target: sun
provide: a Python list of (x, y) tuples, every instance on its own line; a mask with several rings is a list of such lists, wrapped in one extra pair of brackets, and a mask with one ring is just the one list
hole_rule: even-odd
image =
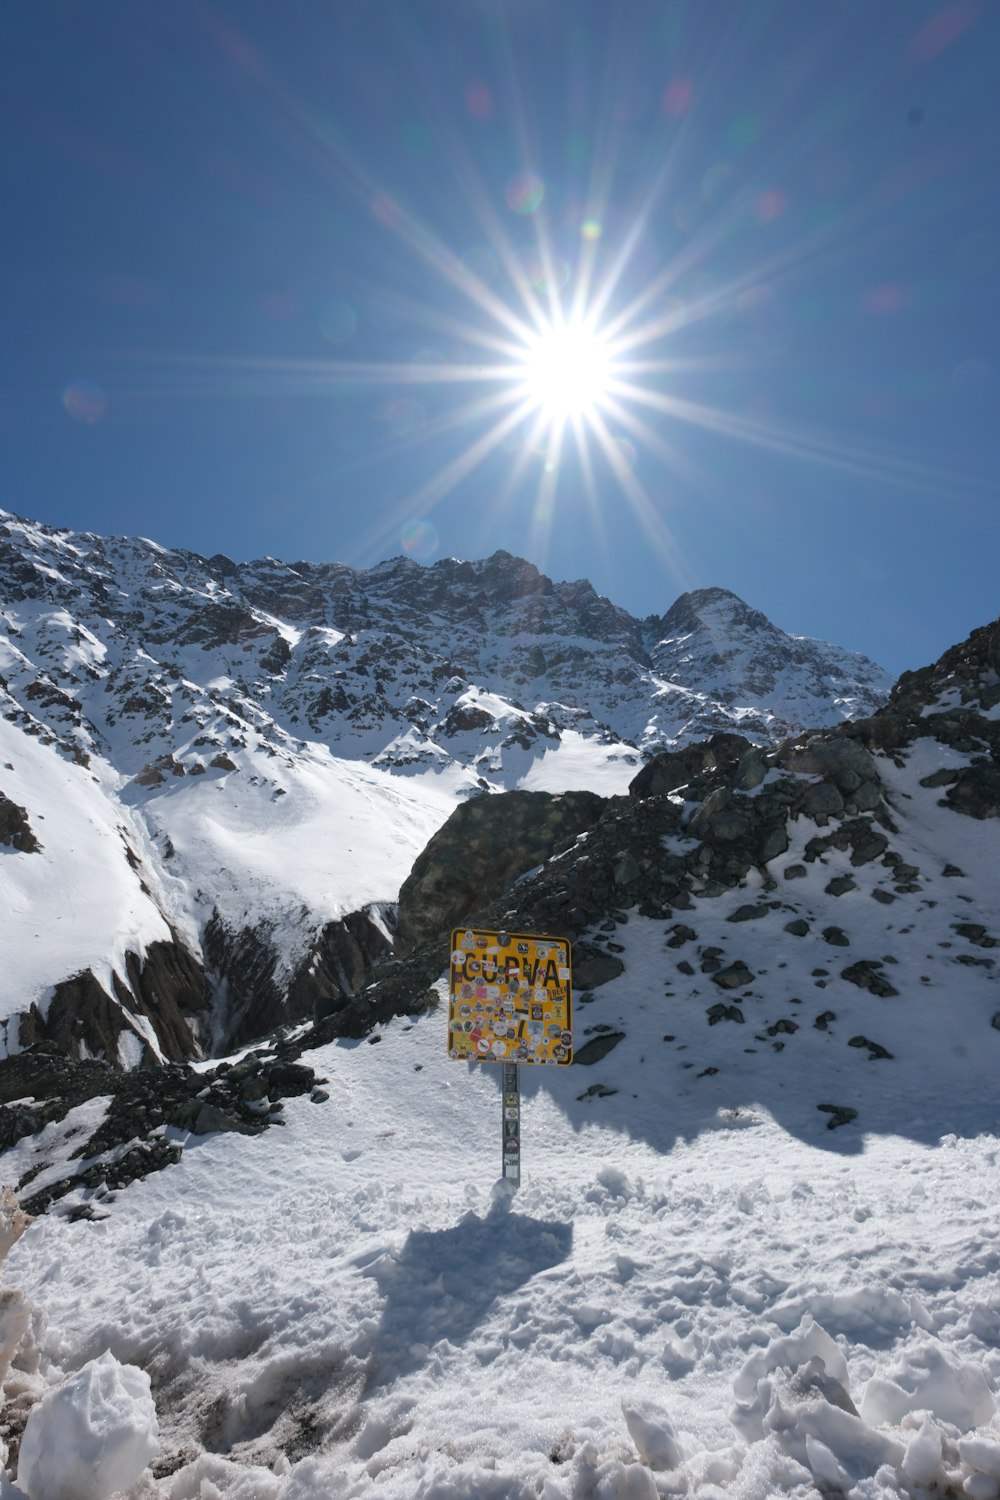
[(582, 318), (549, 325), (532, 338), (524, 350), (521, 377), (523, 395), (533, 408), (553, 422), (561, 422), (586, 417), (597, 411), (611, 390), (614, 374), (611, 351), (606, 341), (592, 324)]

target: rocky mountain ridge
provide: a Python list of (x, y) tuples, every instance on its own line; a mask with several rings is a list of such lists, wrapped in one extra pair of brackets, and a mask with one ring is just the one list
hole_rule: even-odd
[(395, 896), (413, 860), (458, 802), (470, 796), (508, 790), (623, 792), (646, 756), (705, 733), (736, 729), (759, 742), (876, 707), (889, 688), (885, 673), (854, 653), (786, 636), (732, 594), (711, 589), (683, 595), (664, 616), (638, 621), (584, 582), (556, 583), (505, 552), (479, 563), (446, 559), (428, 568), (399, 557), (362, 572), (341, 565), (205, 558), (145, 541), (65, 532), (0, 512), (0, 848), (17, 953), (8, 973), (4, 1031), (8, 1048), (35, 1043), (128, 1065), (228, 1047), (351, 996), (392, 944)]

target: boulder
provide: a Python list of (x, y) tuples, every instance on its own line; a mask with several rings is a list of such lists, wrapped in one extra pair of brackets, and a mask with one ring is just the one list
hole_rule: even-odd
[(765, 903), (746, 903), (741, 905), (727, 917), (728, 922), (737, 923), (761, 919), (769, 914), (771, 908)]
[(827, 1125), (827, 1129), (832, 1130), (849, 1123), (857, 1117), (857, 1111), (851, 1107), (825, 1103), (816, 1105), (818, 1110), (830, 1116)]
[(758, 785), (758, 781), (752, 779), (756, 774), (757, 758), (763, 753), (742, 735), (720, 732), (703, 741), (685, 746), (676, 751), (661, 753), (648, 762), (629, 785), (629, 796), (640, 798), (663, 795), (705, 774), (720, 771), (742, 774), (746, 786)]
[(886, 998), (897, 996), (899, 992), (880, 972), (883, 965), (881, 960), (861, 960), (841, 971), (841, 977), (858, 986), (869, 991), (879, 997)]
[(743, 961), (739, 960), (711, 976), (714, 983), (724, 989), (731, 989), (744, 988), (753, 982), (754, 976), (752, 972)]
[(842, 793), (854, 793), (866, 782), (878, 782), (878, 772), (871, 754), (858, 740), (841, 733), (830, 733), (826, 735), (815, 735), (802, 742), (786, 742), (777, 753), (777, 761), (798, 775), (818, 775), (824, 783), (830, 783)]
[(745, 1020), (743, 1013), (737, 1005), (728, 1005), (718, 1002), (708, 1008), (707, 1015), (710, 1027), (724, 1020), (729, 1020), (737, 1023), (744, 1024)]
[(593, 1037), (579, 1048), (574, 1049), (573, 1060), (574, 1065), (593, 1065), (602, 1059), (625, 1038), (625, 1033), (620, 1031), (610, 1031)]
[(619, 976), (624, 970), (624, 963), (615, 956), (591, 945), (577, 944), (572, 953), (572, 982), (575, 988), (583, 990), (591, 990), (600, 986)]
[(591, 831), (609, 804), (595, 793), (579, 791), (554, 795), (543, 792), (515, 791), (500, 795), (479, 797), (458, 807), (418, 857), (400, 892), (396, 953), (404, 954), (419, 943), (443, 936), (503, 894), (520, 875), (570, 847), (581, 833)]
[(944, 800), (944, 805), (979, 820), (1000, 817), (1000, 766), (981, 761), (962, 770), (957, 779), (949, 789)]

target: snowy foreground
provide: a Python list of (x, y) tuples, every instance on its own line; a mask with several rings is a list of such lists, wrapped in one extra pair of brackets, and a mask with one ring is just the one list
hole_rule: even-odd
[[(120, 1191), (101, 1222), (36, 1221), (8, 1255), (7, 1281), (28, 1295), (43, 1323), (41, 1372), (52, 1387), (108, 1350), (132, 1372), (105, 1362), (81, 1380), (42, 1434), (65, 1489), (32, 1489), (32, 1500), (106, 1494), (73, 1456), (74, 1437), (93, 1417), (99, 1379), (131, 1421), (132, 1454), (159, 1450), (129, 1495), (184, 1500), (383, 1497), (387, 1500), (655, 1500), (655, 1496), (969, 1496), (981, 1500), (1000, 1494), (1000, 1262), (995, 1213), (1000, 1174), (989, 1068), (956, 1044), (943, 1075), (941, 1035), (918, 1049), (903, 1027), (878, 1034), (899, 1050), (919, 1105), (898, 1135), (898, 1102), (834, 1131), (817, 1107), (817, 1067), (776, 1056), (753, 1076), (769, 1107), (745, 1096), (732, 1069), (700, 1079), (653, 1058), (633, 1036), (595, 1068), (537, 1069), (525, 1080), (523, 1185), (510, 1202), (495, 1182), (499, 1159), (498, 1070), (447, 1061), (443, 1012), (387, 1026), (379, 1043), (336, 1043), (308, 1057), (329, 1079), (329, 1101), (288, 1100), (284, 1127), (250, 1139), (223, 1134), (190, 1141), (180, 1164)], [(586, 1016), (643, 995), (643, 924), (630, 924), (630, 975), (604, 988)], [(847, 1068), (879, 1068), (854, 1050), (830, 1076), (844, 1088)], [(595, 1081), (618, 1093), (577, 1098)], [(155, 1420), (140, 1370), (152, 1379)]]

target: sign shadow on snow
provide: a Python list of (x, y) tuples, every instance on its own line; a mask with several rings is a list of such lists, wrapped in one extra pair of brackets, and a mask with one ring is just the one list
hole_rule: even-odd
[(563, 1262), (571, 1255), (573, 1235), (572, 1225), (537, 1219), (507, 1211), (507, 1202), (500, 1199), (485, 1217), (468, 1212), (454, 1227), (437, 1231), (412, 1230), (398, 1256), (386, 1255), (368, 1269), (385, 1297), (382, 1319), (373, 1341), (370, 1387), (385, 1384), (424, 1363), (434, 1345), (443, 1339), (456, 1346), (465, 1342), (488, 1313), (495, 1300), (517, 1290), (537, 1274)]
[[(531, 1106), (539, 1095), (548, 1095), (578, 1134), (597, 1124), (632, 1140), (644, 1141), (665, 1158), (679, 1142), (690, 1142), (707, 1133), (754, 1130), (770, 1118), (788, 1134), (824, 1152), (845, 1157), (862, 1156), (870, 1135), (899, 1135), (931, 1147), (952, 1135), (970, 1138), (1000, 1129), (1000, 1106), (990, 1091), (960, 1086), (960, 1071), (938, 1080), (928, 1071), (926, 1048), (912, 1049), (899, 1017), (889, 1015), (895, 1028), (884, 1032), (895, 1054), (887, 1060), (873, 1060), (866, 1048), (849, 1039), (859, 1022), (850, 1017), (830, 1035), (801, 1028), (808, 1054), (797, 1059), (792, 1045), (777, 1055), (764, 1055), (748, 1066), (743, 1053), (743, 1040), (756, 1041), (749, 1028), (732, 1027), (737, 1036), (725, 1051), (711, 1030), (698, 1024), (661, 1040), (650, 1024), (643, 1034), (611, 1012), (621, 1042), (591, 1066), (574, 1061), (572, 1067), (522, 1069), (522, 1159), (525, 1178), (530, 1177), (534, 1142)], [(937, 1059), (961, 1070), (966, 1043), (957, 1041)], [(469, 1069), (481, 1069), (499, 1093), (500, 1068), (470, 1062)], [(829, 1045), (825, 1056), (815, 1056), (817, 1040)], [(684, 1071), (679, 1054), (693, 1061)]]

